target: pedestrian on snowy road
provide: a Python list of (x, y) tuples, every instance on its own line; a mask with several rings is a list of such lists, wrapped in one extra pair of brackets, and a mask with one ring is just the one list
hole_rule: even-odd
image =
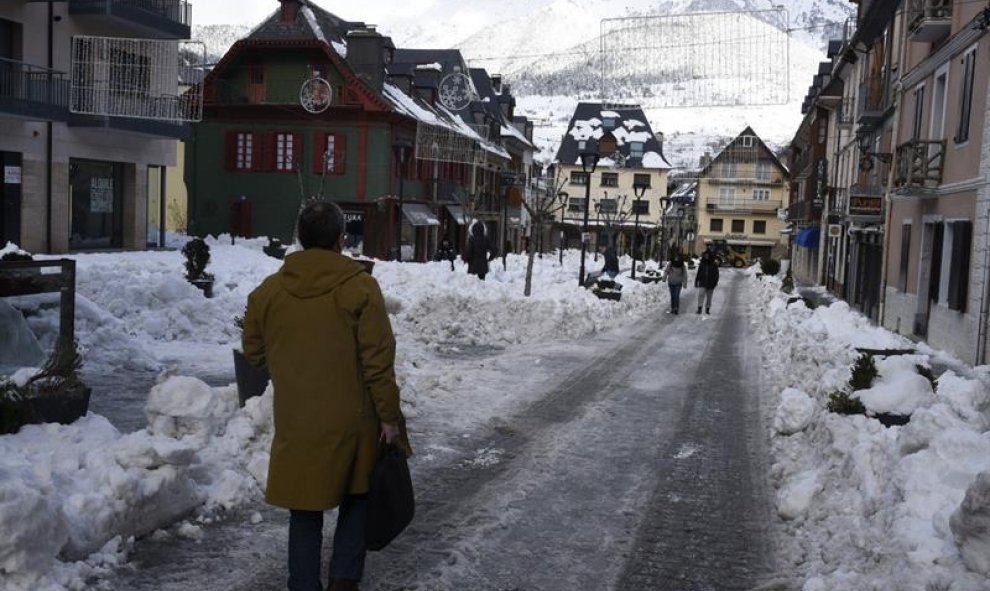
[(454, 271), (454, 263), (456, 256), (455, 250), (450, 240), (445, 237), (441, 242), (441, 243), (436, 252), (435, 257), (437, 261), (441, 261), (446, 260), (450, 262), (451, 271)]
[(602, 274), (607, 275), (613, 280), (619, 273), (619, 261), (614, 246), (610, 245), (603, 245), (601, 248), (604, 260), (604, 265), (602, 270)]
[(370, 479), (381, 440), (410, 453), (394, 370), (395, 342), (380, 287), (363, 265), (341, 254), (344, 218), (337, 204), (316, 200), (305, 207), (298, 218), (298, 238), (303, 250), (287, 255), (283, 266), (250, 294), (244, 322), (243, 352), (254, 365), (268, 367), (274, 389), (274, 428), (265, 501), (290, 510), (288, 552), (288, 591), (316, 591), (322, 589), (321, 554), (324, 511), (339, 507), (329, 571), (330, 591), (356, 590), (363, 575), (366, 554), (365, 526)]
[(701, 288), (698, 293), (697, 314), (701, 314), (703, 303), (706, 314), (710, 314), (710, 310), (713, 292), (719, 281), (719, 268), (715, 261), (714, 254), (709, 246), (705, 251), (701, 257), (695, 280), (695, 287)]
[(680, 293), (687, 280), (687, 269), (679, 252), (671, 260), (666, 267), (665, 274), (670, 294), (671, 309), (671, 313), (675, 314), (679, 314), (679, 305)]
[(486, 228), (483, 222), (475, 221), (470, 228), (470, 234), (462, 259), (468, 264), (468, 273), (476, 275), (483, 281), (489, 270), (489, 262), (495, 258), (496, 253), (487, 235)]

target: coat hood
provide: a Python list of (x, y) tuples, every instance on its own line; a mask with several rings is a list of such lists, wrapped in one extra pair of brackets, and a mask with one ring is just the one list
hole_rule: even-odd
[(366, 270), (362, 264), (336, 252), (323, 249), (309, 249), (287, 255), (284, 263), (278, 274), (278, 278), (283, 288), (294, 297), (306, 299), (324, 295), (359, 274)]

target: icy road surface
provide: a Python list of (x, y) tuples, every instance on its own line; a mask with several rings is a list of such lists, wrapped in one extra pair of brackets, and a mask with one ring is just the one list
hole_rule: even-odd
[[(695, 289), (684, 293), (680, 317), (657, 311), (639, 322), (574, 343), (518, 348), (477, 358), (452, 359), (448, 371), (458, 371), (458, 364), (486, 365), (493, 380), (476, 385), (493, 393), (524, 387), (533, 391), (508, 411), (472, 433), (452, 432), (441, 417), (420, 416), (416, 421), (412, 469), (418, 497), (417, 517), (410, 528), (384, 552), (370, 554), (362, 590), (482, 591), (659, 590), (682, 591), (754, 589), (772, 572), (766, 463), (757, 393), (759, 358), (750, 336), (740, 274), (727, 274), (716, 293), (712, 316), (694, 314)], [(205, 529), (201, 542), (174, 538), (138, 542), (130, 567), (106, 582), (114, 589), (172, 591), (208, 589), (246, 591), (285, 589), (286, 512), (258, 506)], [(265, 519), (253, 525), (247, 517), (256, 508)]]

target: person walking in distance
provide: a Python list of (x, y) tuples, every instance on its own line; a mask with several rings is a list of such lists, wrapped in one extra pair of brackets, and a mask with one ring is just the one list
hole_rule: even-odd
[(706, 314), (710, 314), (710, 310), (713, 292), (718, 283), (719, 277), (719, 269), (715, 261), (714, 256), (710, 248), (709, 248), (702, 254), (695, 280), (695, 287), (701, 288), (698, 293), (697, 314), (701, 314), (703, 303)]
[(679, 305), (680, 293), (687, 280), (687, 268), (679, 252), (671, 260), (667, 266), (665, 274), (670, 294), (671, 313), (675, 314), (679, 314)]
[(451, 242), (448, 238), (444, 238), (439, 245), (435, 254), (435, 259), (438, 261), (446, 260), (450, 262), (451, 271), (454, 271), (454, 263), (456, 256), (455, 250)]
[(303, 250), (288, 255), (280, 270), (267, 278), (248, 297), (242, 343), (245, 356), (256, 366), (267, 365), (274, 389), (274, 429), (266, 491), (267, 503), (290, 510), (288, 541), (288, 591), (322, 591), (321, 562), (324, 511), (339, 507), (329, 571), (331, 591), (356, 590), (363, 575), (366, 554), (365, 529), (369, 484), (381, 440), (410, 454), (394, 369), (395, 342), (380, 286), (363, 265), (340, 253), (345, 219), (338, 205), (327, 201), (311, 201), (298, 217), (298, 238)]
[(468, 266), (468, 273), (473, 274), (478, 276), (480, 280), (484, 280), (489, 270), (489, 262), (495, 258), (496, 254), (489, 241), (484, 223), (479, 221), (474, 221), (470, 228), (470, 233), (465, 250), (462, 257)]

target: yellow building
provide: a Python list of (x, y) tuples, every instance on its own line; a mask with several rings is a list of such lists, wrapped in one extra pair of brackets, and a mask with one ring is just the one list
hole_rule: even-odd
[(703, 251), (706, 245), (723, 240), (734, 250), (747, 253), (750, 258), (784, 258), (787, 252), (788, 234), (781, 234), (785, 227), (780, 211), (786, 211), (789, 199), (787, 169), (752, 129), (748, 127), (704, 166), (698, 175), (697, 204), (698, 231), (695, 244), (697, 253)]

